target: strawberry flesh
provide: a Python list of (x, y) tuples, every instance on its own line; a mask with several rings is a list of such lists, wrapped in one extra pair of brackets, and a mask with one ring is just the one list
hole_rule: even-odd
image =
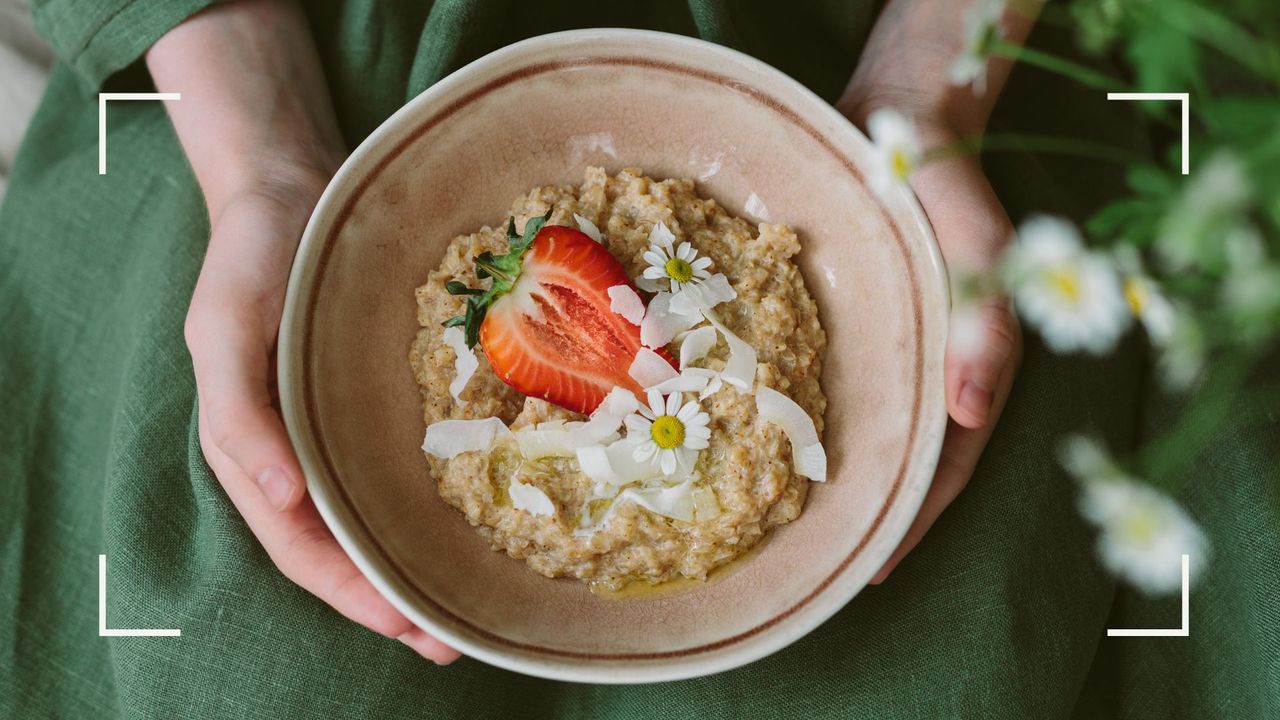
[[(523, 256), (519, 275), (510, 290), (490, 303), (479, 330), (480, 344), (497, 377), (523, 394), (538, 397), (575, 412), (591, 413), (615, 385), (643, 395), (643, 389), (627, 372), (641, 346), (639, 328), (611, 310), (608, 288), (618, 285), (633, 286), (624, 268), (603, 246), (576, 229), (560, 226), (544, 226), (539, 230)], [(669, 354), (660, 349), (659, 353), (675, 366)]]

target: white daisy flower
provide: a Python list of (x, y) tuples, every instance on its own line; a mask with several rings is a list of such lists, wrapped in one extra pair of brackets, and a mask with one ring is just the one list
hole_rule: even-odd
[(1220, 291), (1223, 304), (1240, 315), (1267, 317), (1280, 307), (1280, 265), (1267, 257), (1261, 233), (1253, 225), (1244, 225), (1229, 232), (1224, 242), (1227, 257), (1228, 271)]
[(674, 246), (674, 236), (662, 221), (654, 226), (649, 236), (650, 248), (644, 253), (643, 258), (648, 264), (641, 277), (651, 283), (650, 287), (660, 288), (662, 283), (669, 281), (670, 291), (673, 295), (677, 293), (687, 285), (701, 282), (710, 278), (711, 274), (708, 269), (712, 263), (709, 257), (699, 257), (697, 252), (688, 241), (681, 242), (678, 247)]
[(871, 169), (869, 180), (872, 191), (884, 199), (894, 186), (905, 185), (911, 175), (919, 165), (923, 156), (921, 145), (914, 123), (910, 119), (893, 109), (883, 108), (872, 113), (867, 120), (868, 135), (873, 144), (875, 161)]
[(1251, 200), (1252, 190), (1244, 163), (1238, 156), (1228, 151), (1219, 150), (1212, 155), (1185, 185), (1180, 196), (1162, 222), (1155, 246), (1161, 257), (1171, 268), (1182, 269), (1203, 263), (1221, 252), (1223, 228), (1238, 226)]
[(678, 469), (683, 475), (691, 470), (696, 462), (698, 451), (707, 447), (710, 438), (709, 415), (701, 410), (696, 400), (682, 403), (683, 393), (674, 392), (664, 397), (660, 391), (650, 388), (647, 394), (648, 406), (641, 405), (639, 412), (628, 416), (624, 422), (627, 432), (627, 440), (636, 442), (633, 458), (638, 462), (650, 462), (666, 476), (676, 475)]
[(1006, 251), (1002, 269), (1019, 311), (1032, 324), (1037, 327), (1047, 344), (1056, 352), (1069, 352), (1083, 349), (1096, 354), (1105, 353), (1113, 347), (1131, 319), (1116, 271), (1108, 257), (1086, 250), (1077, 229), (1065, 220), (1037, 215), (1025, 222), (1019, 232), (1017, 241)]
[(1115, 265), (1123, 275), (1122, 288), (1125, 299), (1134, 316), (1142, 323), (1154, 345), (1162, 347), (1168, 344), (1173, 332), (1176, 315), (1174, 307), (1161, 290), (1159, 284), (1145, 273), (1137, 250), (1131, 245), (1119, 245), (1114, 252)]
[(950, 317), (948, 340), (948, 352), (954, 353), (957, 358), (972, 361), (979, 359), (983, 350), (986, 331), (986, 324), (981, 304), (968, 298), (956, 301)]
[(1175, 311), (1170, 335), (1162, 348), (1157, 362), (1161, 380), (1167, 388), (1175, 390), (1185, 390), (1191, 387), (1201, 376), (1205, 365), (1207, 350), (1206, 338), (1202, 327), (1188, 311)]
[(949, 79), (952, 85), (960, 87), (972, 84), (975, 93), (981, 96), (985, 91), (988, 59), (993, 45), (1004, 36), (1000, 21), (1006, 9), (1006, 0), (976, 0), (975, 4), (964, 15), (965, 37), (964, 47), (949, 69)]
[(1082, 483), (1081, 514), (1101, 529), (1096, 550), (1108, 570), (1149, 594), (1175, 593), (1181, 590), (1181, 555), (1190, 554), (1192, 573), (1204, 564), (1208, 543), (1202, 531), (1174, 500), (1149, 485), (1126, 476), (1095, 441), (1077, 437), (1070, 439), (1064, 449), (1064, 463)]

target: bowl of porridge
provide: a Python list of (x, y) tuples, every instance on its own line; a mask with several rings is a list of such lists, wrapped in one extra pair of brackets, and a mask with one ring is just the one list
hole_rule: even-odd
[(564, 680), (626, 684), (688, 678), (736, 667), (774, 652), (816, 628), (855, 596), (901, 540), (930, 483), (945, 425), (942, 372), (947, 303), (945, 273), (931, 230), (909, 191), (877, 197), (865, 183), (872, 148), (849, 122), (802, 86), (757, 60), (701, 41), (642, 30), (583, 30), (534, 38), (479, 59), (416, 97), (365, 140), (335, 176), (308, 224), (295, 261), (280, 333), (281, 407), (317, 506), (343, 547), (386, 598), (420, 626), (472, 657), (522, 673)]

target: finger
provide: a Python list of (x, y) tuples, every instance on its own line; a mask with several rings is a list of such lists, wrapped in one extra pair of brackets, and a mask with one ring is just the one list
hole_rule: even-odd
[(338, 544), (309, 498), (285, 512), (275, 511), (234, 461), (217, 447), (211, 444), (201, 412), (200, 433), (207, 460), (233, 503), (274, 563), (288, 579), (323, 601), (345, 617), (387, 637), (399, 639), (427, 659), (443, 663), (451, 662), (458, 653), (419, 629), (384, 598), (362, 574)]
[[(949, 420), (933, 481), (920, 509), (900, 544), (871, 580), (869, 584), (881, 584), (907, 554), (913, 550), (944, 511), (968, 483), (994, 428), (994, 423), (989, 423), (977, 428), (967, 428), (954, 421)], [(996, 384), (996, 389), (992, 405), (992, 416), (997, 417), (1006, 402), (1016, 370), (1016, 363), (1006, 363)]]
[(984, 427), (993, 417), (993, 405), (1000, 380), (1008, 374), (1007, 368), (1018, 363), (1020, 356), (1021, 338), (1018, 324), (1005, 299), (993, 298), (975, 309), (961, 312), (972, 312), (975, 327), (967, 331), (977, 333), (976, 342), (960, 337), (957, 321), (953, 318), (953, 331), (948, 340), (945, 365), (945, 383), (948, 412), (951, 418), (965, 428), (974, 429)]
[(187, 340), (191, 353), (210, 441), (236, 465), (241, 473), (253, 479), (259, 491), (276, 511), (283, 511), (295, 507), (305, 494), (305, 485), (300, 467), (270, 395), (270, 357), (258, 321), (250, 310), (236, 310), (237, 304), (218, 302), (217, 298), (198, 294), (188, 315)]
[(419, 628), (415, 627), (396, 638), (421, 656), (441, 665), (447, 665), (461, 657), (461, 653), (438, 640)]

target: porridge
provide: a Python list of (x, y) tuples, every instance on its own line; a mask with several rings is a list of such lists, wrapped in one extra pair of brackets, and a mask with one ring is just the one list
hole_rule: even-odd
[(652, 180), (633, 168), (612, 176), (590, 167), (581, 186), (537, 187), (513, 203), (510, 224), (455, 237), (416, 295), (420, 328), (409, 355), (423, 399), (427, 457), (442, 498), (460, 511), (489, 543), (548, 577), (570, 576), (612, 590), (636, 579), (656, 583), (682, 578), (697, 579), (750, 550), (773, 528), (800, 515), (810, 480), (826, 480), (825, 454), (819, 441), (826, 401), (819, 383), (826, 343), (816, 306), (793, 259), (802, 247), (787, 225), (752, 225), (698, 194), (692, 180)]

